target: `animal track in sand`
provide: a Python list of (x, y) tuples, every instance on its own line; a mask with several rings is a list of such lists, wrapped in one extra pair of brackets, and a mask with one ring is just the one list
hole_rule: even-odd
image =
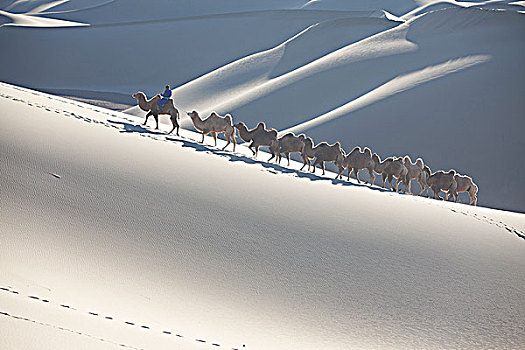
[(520, 238), (525, 239), (525, 232), (523, 232), (514, 227), (511, 226), (501, 221), (497, 221), (492, 218), (485, 216), (486, 215), (481, 216), (475, 213), (471, 213), (467, 211), (459, 211), (453, 208), (447, 208), (451, 211), (457, 214), (461, 214), (469, 217), (486, 223), (504, 229), (509, 232), (515, 234)]
[[(69, 332), (79, 335), (86, 336), (91, 338), (123, 347), (133, 349), (138, 349), (130, 345), (115, 342), (89, 334), (43, 322), (36, 321), (26, 317), (12, 315), (9, 313), (4, 311), (0, 311), (0, 315), (3, 316), (9, 317), (16, 320), (21, 320)], [(54, 306), (89, 315), (95, 317), (100, 317), (103, 319), (110, 321), (114, 321), (116, 319), (112, 316), (101, 316), (101, 313), (92, 311), (82, 311), (65, 303), (51, 303), (49, 300), (40, 298), (36, 295), (30, 294), (26, 297), (32, 300), (44, 302)], [(133, 322), (128, 320), (123, 322), (120, 324), (133, 327), (137, 326), (144, 331), (159, 332), (166, 336), (173, 336), (177, 338), (186, 338), (181, 334), (175, 334), (171, 331), (164, 328), (162, 330), (156, 331), (149, 326), (144, 324), (138, 326), (141, 323)], [(199, 343), (206, 344), (215, 347), (222, 347), (218, 342), (209, 343), (203, 338), (197, 338), (192, 341)], [(22, 296), (19, 292), (10, 287), (0, 287), (0, 291), (17, 295)], [(233, 350), (239, 349), (235, 347), (230, 348)]]

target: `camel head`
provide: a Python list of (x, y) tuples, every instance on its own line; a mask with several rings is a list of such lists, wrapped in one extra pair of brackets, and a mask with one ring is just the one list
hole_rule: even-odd
[(144, 93), (139, 91), (140, 92), (137, 92), (133, 94), (132, 95), (133, 98), (138, 99), (136, 100), (142, 99), (146, 100), (146, 97)]
[(194, 119), (195, 118), (200, 118), (198, 113), (195, 110), (191, 112), (187, 112), (187, 114), (190, 118)]
[(380, 158), (377, 153), (374, 152), (372, 155), (372, 159), (374, 163), (374, 167), (377, 169), (378, 166), (382, 163)]
[(239, 122), (233, 125), (237, 128), (240, 129), (242, 128), (247, 129), (247, 127), (245, 123), (241, 121)]
[(313, 145), (313, 139), (310, 137), (306, 137), (306, 138), (301, 140), (305, 145), (309, 145), (311, 148)]

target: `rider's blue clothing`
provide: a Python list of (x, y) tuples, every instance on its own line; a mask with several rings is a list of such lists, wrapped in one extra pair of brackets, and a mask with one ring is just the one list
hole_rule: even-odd
[(169, 99), (171, 97), (172, 93), (173, 92), (169, 89), (166, 89), (162, 94), (162, 96)]
[(170, 96), (171, 98), (172, 92), (170, 89), (165, 89), (165, 91), (160, 95), (164, 97), (158, 102), (159, 109), (160, 107), (161, 109), (168, 103)]

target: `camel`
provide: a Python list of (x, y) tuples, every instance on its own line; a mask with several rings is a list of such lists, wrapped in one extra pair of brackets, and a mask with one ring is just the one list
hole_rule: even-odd
[(403, 158), (403, 163), (408, 170), (406, 178), (408, 184), (407, 193), (411, 194), (411, 180), (416, 178), (422, 190), (420, 193), (422, 193), (424, 186), (422, 182), (423, 171), (424, 165), (422, 158), (417, 158), (416, 162), (413, 163), (408, 155)]
[(330, 145), (326, 142), (322, 142), (313, 148), (313, 153), (315, 157), (315, 160), (313, 164), (313, 168), (312, 173), (315, 173), (316, 167), (320, 163), (323, 171), (322, 175), (325, 175), (325, 162), (329, 162), (331, 161), (336, 162), (341, 162), (344, 158), (344, 152), (339, 141), (332, 145)]
[(227, 142), (227, 144), (221, 149), (224, 150), (232, 141), (233, 145), (233, 151), (235, 151), (236, 142), (235, 135), (235, 129), (233, 126), (232, 117), (228, 114), (223, 117), (220, 116), (214, 112), (211, 113), (209, 117), (204, 120), (202, 120), (196, 111), (191, 111), (193, 112), (188, 113), (193, 123), (195, 128), (202, 133), (202, 138), (201, 143), (204, 143), (204, 136), (210, 133), (213, 137), (215, 142), (215, 146), (217, 146), (217, 133), (224, 132)]
[[(455, 192), (455, 197), (457, 202), (457, 197), (459, 193), (467, 192), (470, 199), (469, 204), (476, 206), (477, 204), (477, 198), (478, 186), (473, 182), (472, 178), (466, 175), (461, 175), (456, 173), (454, 178), (457, 184), (457, 188)], [(448, 192), (446, 197), (447, 201), (450, 195), (454, 196), (454, 193)]]
[(249, 130), (248, 129), (244, 122), (240, 122), (234, 125), (239, 131), (239, 137), (246, 142), (251, 142), (248, 147), (252, 151), (254, 156), (257, 157), (258, 151), (260, 146), (270, 146), (273, 140), (277, 140), (277, 132), (275, 129), (271, 129), (267, 130), (264, 122), (259, 122), (256, 128)]
[(338, 174), (335, 179), (341, 178), (345, 168), (347, 168), (347, 182), (350, 178), (350, 173), (352, 170), (358, 182), (361, 183), (357, 172), (361, 169), (367, 169), (369, 174), (369, 178), (368, 182), (371, 186), (375, 180), (374, 170), (375, 164), (372, 158), (371, 150), (366, 146), (362, 152), (361, 149), (358, 145), (346, 156), (342, 162), (336, 164), (339, 169)]
[(263, 124), (259, 123), (256, 128), (249, 130), (244, 122), (239, 122), (235, 124), (233, 126), (239, 130), (239, 137), (245, 142), (251, 142), (253, 137), (256, 132), (257, 131), (263, 128)]
[(424, 165), (421, 175), (420, 179), (418, 179), (418, 183), (419, 183), (421, 187), (421, 192), (420, 190), (419, 196), (422, 196), (425, 190), (427, 191), (426, 197), (428, 197), (428, 189), (430, 188), (427, 182), (428, 179), (432, 173), (431, 169), (426, 165)]
[(270, 150), (272, 154), (271, 158), (267, 161), (271, 161), (275, 157), (277, 162), (280, 164), (281, 158), (282, 160), (281, 153), (283, 153), (286, 155), (288, 162), (288, 167), (290, 164), (290, 153), (301, 152), (303, 145), (303, 141), (305, 138), (304, 134), (297, 136), (292, 133), (288, 133), (280, 138), (272, 141), (270, 145)]
[(308, 172), (310, 172), (311, 165), (310, 160), (316, 157), (313, 150), (314, 146), (314, 145), (313, 141), (311, 137), (308, 137), (303, 140), (303, 147), (301, 151), (301, 156), (303, 160), (303, 166), (299, 169), (302, 170), (307, 164), (308, 166)]
[(151, 99), (147, 101), (146, 95), (142, 92), (137, 92), (131, 96), (137, 100), (139, 108), (147, 112), (145, 121), (143, 125), (147, 123), (149, 116), (153, 115), (156, 122), (156, 129), (160, 128), (158, 119), (159, 114), (169, 114), (171, 122), (173, 127), (169, 134), (177, 128), (176, 135), (179, 136), (179, 125), (177, 121), (179, 118), (179, 112), (175, 106), (172, 99), (170, 99), (161, 112), (158, 107), (158, 102), (162, 97), (158, 94)]
[(452, 169), (447, 172), (441, 171), (441, 170), (431, 174), (427, 180), (427, 184), (432, 190), (434, 194), (433, 198), (436, 199), (436, 195), (439, 199), (443, 199), (439, 194), (440, 191), (450, 192), (454, 198), (454, 201), (457, 201), (457, 189), (458, 185), (455, 179), (456, 172)]
[[(389, 157), (382, 161), (375, 152), (372, 156), (374, 163), (374, 171), (377, 173), (382, 175), (382, 186), (384, 189), (386, 180), (388, 178), (391, 187), (393, 191), (399, 191), (399, 186), (402, 182), (407, 183), (406, 176), (408, 171), (403, 162), (401, 158)], [(397, 183), (395, 189), (392, 183), (393, 178), (397, 178)]]

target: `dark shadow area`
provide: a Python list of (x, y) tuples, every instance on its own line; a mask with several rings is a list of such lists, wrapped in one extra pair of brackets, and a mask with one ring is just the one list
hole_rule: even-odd
[[(252, 158), (240, 154), (213, 148), (206, 145), (195, 142), (172, 137), (166, 137), (166, 141), (170, 141), (180, 143), (182, 147), (191, 148), (199, 152), (204, 152), (226, 158), (231, 162), (242, 162), (248, 164), (257, 164), (268, 170), (273, 174), (292, 174), (300, 178), (305, 178), (311, 181), (329, 181), (334, 185), (362, 187), (382, 192), (391, 192), (390, 190), (377, 187), (373, 187), (363, 184), (357, 184), (352, 182), (348, 182), (344, 180), (339, 180), (329, 177), (306, 172), (296, 169), (292, 169), (278, 164)], [(261, 152), (258, 157), (266, 156), (270, 157), (268, 153)], [(319, 168), (315, 171), (321, 171)]]
[(153, 131), (146, 128), (141, 125), (137, 125), (124, 122), (117, 121), (113, 121), (108, 119), (108, 122), (112, 124), (120, 125), (124, 127), (124, 130), (119, 131), (122, 133), (140, 133), (158, 135), (166, 135), (166, 133), (161, 131)]

